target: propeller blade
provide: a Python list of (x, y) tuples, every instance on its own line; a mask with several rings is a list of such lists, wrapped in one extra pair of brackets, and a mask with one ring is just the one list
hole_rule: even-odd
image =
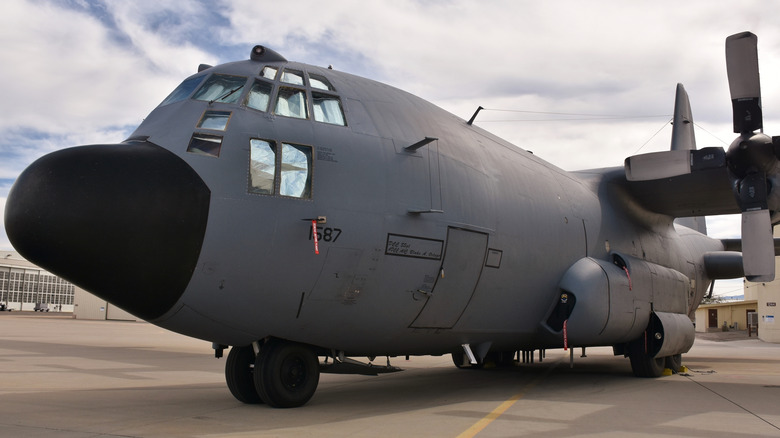
[(726, 40), (726, 56), (727, 72), (732, 103), (734, 128), (734, 133), (749, 133), (762, 128), (762, 117), (757, 49), (757, 36), (749, 32), (744, 32), (730, 36)]
[(775, 274), (775, 261), (774, 240), (772, 236), (772, 228), (769, 209), (746, 211), (742, 213), (742, 250), (744, 273), (747, 280), (753, 282), (766, 282), (774, 280)]

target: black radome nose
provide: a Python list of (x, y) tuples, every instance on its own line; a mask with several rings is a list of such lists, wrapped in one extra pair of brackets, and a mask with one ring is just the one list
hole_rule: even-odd
[(150, 142), (140, 141), (111, 145), (98, 145), (74, 147), (49, 154), (32, 163), (14, 183), (6, 201), (5, 225), (8, 236), (15, 249), (31, 262), (63, 278), (145, 320), (154, 320), (172, 308), (187, 287), (197, 263), (207, 223), (210, 195), (208, 187), (190, 166), (174, 154)]

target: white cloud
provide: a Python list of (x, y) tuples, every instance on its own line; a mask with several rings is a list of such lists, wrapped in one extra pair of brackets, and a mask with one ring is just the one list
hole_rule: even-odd
[[(99, 130), (109, 126), (135, 125), (186, 76), (195, 72), (198, 63), (213, 57), (200, 50), (185, 46), (168, 46), (156, 35), (138, 31), (138, 25), (119, 16), (120, 30), (113, 30), (92, 15), (44, 2), (26, 2), (14, 1), (0, 15), (0, 56), (5, 66), (0, 70), (3, 98), (0, 102), (0, 129), (32, 128), (51, 133), (61, 134)], [(122, 39), (129, 38), (130, 45)]]
[[(723, 43), (726, 35), (748, 29), (758, 33), (767, 132), (780, 132), (780, 76), (780, 31), (772, 18), (780, 15), (780, 2), (742, 1), (738, 9), (715, 6), (709, 1), (678, 2), (564, 1), (496, 1), (492, 2), (399, 0), (394, 2), (348, 0), (324, 3), (320, 1), (262, 2), (251, 0), (208, 2), (165, 0), (137, 2), (91, 2), (68, 8), (57, 2), (12, 0), (4, 3), (0, 21), (0, 92), (0, 132), (4, 137), (0, 178), (13, 178), (30, 161), (46, 152), (70, 145), (119, 141), (183, 78), (193, 73), (199, 63), (225, 62), (229, 52), (218, 52), (216, 47), (242, 47), (240, 60), (254, 44), (266, 44), (289, 59), (320, 65), (335, 64), (338, 69), (373, 77), (422, 96), (465, 119), (478, 107), (554, 112), (627, 115), (672, 114), (675, 83), (684, 82), (692, 100), (694, 120), (710, 133), (697, 129), (699, 146), (722, 146), (731, 140), (731, 112), (726, 79)], [(670, 130), (663, 118), (564, 122), (490, 122), (508, 114), (483, 112), (475, 123), (567, 170), (621, 165), (626, 155), (668, 149)], [(720, 237), (738, 236), (740, 224), (711, 218), (710, 229)], [(26, 142), (21, 137), (32, 130), (43, 138)]]

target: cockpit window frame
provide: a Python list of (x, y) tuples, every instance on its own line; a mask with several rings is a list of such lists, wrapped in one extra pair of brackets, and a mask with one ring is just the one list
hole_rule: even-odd
[[(166, 106), (180, 101), (189, 100), (196, 90), (200, 88), (208, 74), (204, 74), (200, 75), (197, 75), (187, 78), (178, 85), (158, 106), (159, 107)], [(182, 93), (186, 90), (186, 94)]]
[[(248, 92), (247, 92), (242, 101), (241, 106), (257, 111), (268, 113), (270, 110), (271, 105), (274, 101), (276, 87), (274, 82), (263, 79), (261, 75), (261, 77), (255, 77), (252, 82)], [(255, 86), (260, 84), (269, 87), (268, 101), (267, 101), (264, 109), (261, 109), (255, 106), (250, 105), (249, 101), (252, 96), (255, 89)]]
[[(212, 73), (195, 91), (190, 98), (193, 100), (202, 101), (210, 103), (234, 104), (239, 105), (245, 91), (247, 83), (250, 78), (246, 76), (220, 73)], [(208, 96), (215, 98), (211, 99), (203, 98), (199, 95), (215, 77), (228, 78), (239, 78), (244, 80), (243, 84), (240, 88), (236, 88), (231, 91), (221, 90), (224, 91), (216, 96)]]
[[(249, 140), (249, 156), (247, 178), (247, 191), (248, 195), (271, 196), (281, 198), (312, 201), (314, 195), (315, 147), (298, 142), (280, 141), (252, 136)], [(300, 160), (290, 159), (288, 153), (300, 157), (301, 153), (306, 159), (306, 168), (302, 171), (294, 165), (301, 164)], [(293, 173), (304, 172), (304, 182), (290, 182), (290, 178), (300, 180)], [(262, 173), (269, 174), (269, 169), (274, 173), (272, 178), (263, 177)], [(253, 182), (253, 171), (259, 177)], [(272, 180), (272, 186), (268, 190), (267, 183)], [(258, 142), (256, 150), (253, 142)], [(273, 155), (273, 164), (269, 159)], [(255, 155), (255, 150), (259, 152)]]
[[(305, 88), (295, 87), (283, 85), (278, 87), (277, 89), (273, 112), (276, 115), (284, 117), (302, 120), (309, 120), (311, 111), (310, 107), (310, 92)], [(298, 94), (302, 95), (304, 101), (301, 105), (300, 101), (297, 103), (298, 111), (296, 112), (290, 109), (291, 98)], [(279, 108), (286, 105), (287, 109)], [(300, 109), (304, 112), (301, 116)]]

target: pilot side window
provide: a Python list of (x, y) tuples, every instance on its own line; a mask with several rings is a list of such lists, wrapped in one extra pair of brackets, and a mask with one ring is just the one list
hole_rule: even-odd
[(276, 161), (276, 145), (272, 142), (259, 139), (250, 139), (250, 180), (249, 193), (274, 195), (274, 188)]
[(275, 110), (275, 114), (283, 116), (304, 119), (308, 117), (307, 112), (306, 95), (304, 90), (295, 88), (281, 87), (278, 94)]
[(250, 139), (249, 186), (248, 191), (255, 194), (276, 195), (305, 199), (312, 199), (312, 147), (308, 146), (286, 143), (281, 143), (281, 151), (276, 142), (260, 139)]
[(238, 76), (220, 75), (214, 73), (194, 95), (193, 99), (212, 102), (232, 103), (236, 103), (240, 97), (247, 78)]
[(264, 112), (268, 110), (268, 107), (272, 89), (272, 85), (263, 81), (255, 80), (255, 81), (246, 98), (245, 103), (247, 107), (259, 110)]
[(321, 93), (312, 92), (312, 102), (313, 116), (315, 121), (344, 126), (346, 125), (340, 101), (338, 97)]
[(280, 195), (307, 199), (311, 198), (312, 151), (310, 146), (297, 145), (284, 143), (282, 145), (282, 161), (281, 172)]

